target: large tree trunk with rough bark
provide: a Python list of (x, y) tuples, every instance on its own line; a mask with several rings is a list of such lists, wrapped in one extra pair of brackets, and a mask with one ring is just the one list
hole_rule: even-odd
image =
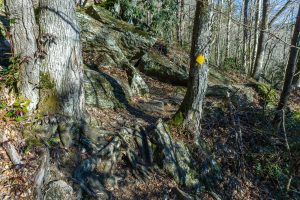
[(211, 33), (211, 16), (212, 4), (210, 0), (199, 0), (196, 5), (196, 9), (194, 23), (191, 51), (190, 58), (191, 58), (190, 65), (189, 79), (187, 92), (183, 101), (178, 111), (174, 116), (172, 120), (176, 125), (182, 125), (187, 128), (195, 132), (199, 131), (200, 125), (200, 121), (202, 114), (202, 105), (205, 94), (207, 88), (208, 76), (208, 62), (202, 62), (201, 57), (208, 58), (209, 52), (210, 41)]
[(299, 7), (297, 18), (291, 43), (289, 59), (285, 75), (285, 80), (282, 92), (280, 98), (277, 108), (277, 114), (275, 117), (274, 122), (278, 122), (280, 118), (281, 117), (279, 112), (287, 107), (288, 99), (290, 95), (292, 87), (292, 82), (295, 74), (296, 68), (297, 58), (299, 49), (296, 47), (299, 47), (300, 41), (299, 42), (300, 34), (300, 4)]
[(37, 47), (36, 40), (37, 30), (33, 7), (32, 0), (5, 0), (6, 8), (12, 23), (10, 25), (11, 43), (13, 51), (13, 56), (20, 59), (20, 65), (19, 82), (17, 86), (18, 90), (17, 92), (31, 101), (29, 108), (30, 112), (35, 109), (39, 101), (39, 92), (38, 88), (39, 84), (39, 68), (37, 63), (37, 59), (35, 59), (35, 52), (37, 51)]
[(261, 79), (260, 78), (263, 67), (263, 63), (265, 51), (266, 37), (267, 36), (265, 32), (268, 30), (268, 24), (269, 6), (269, 0), (263, 0), (263, 4), (262, 21), (259, 39), (258, 41), (257, 52), (255, 61), (254, 68), (252, 75), (252, 77), (256, 79), (257, 80)]
[(12, 42), (15, 56), (20, 55), (23, 62), (20, 67), (20, 77), (19, 94), (31, 100), (30, 111), (36, 110), (41, 114), (60, 114), (77, 119), (81, 119), (84, 108), (84, 96), (82, 82), (83, 77), (81, 48), (80, 41), (80, 30), (76, 20), (75, 5), (75, 0), (39, 0), (39, 7), (37, 16), (39, 16), (39, 33), (31, 0), (7, 0), (6, 5), (11, 18), (17, 22), (11, 24)]
[(82, 66), (82, 60), (80, 40), (80, 29), (76, 19), (75, 0), (40, 0), (40, 7), (41, 11), (39, 25), (40, 23), (40, 36), (43, 41), (44, 39), (43, 47), (47, 53), (47, 54), (43, 62), (42, 70), (44, 81), (49, 81), (54, 84), (52, 88), (45, 88), (46, 90), (51, 90), (50, 93), (48, 91), (40, 105), (44, 108), (50, 107), (47, 104), (53, 105), (53, 101), (57, 102), (50, 111), (55, 113), (59, 112), (65, 115), (80, 118), (83, 112), (84, 106), (84, 98), (82, 81), (83, 77)]

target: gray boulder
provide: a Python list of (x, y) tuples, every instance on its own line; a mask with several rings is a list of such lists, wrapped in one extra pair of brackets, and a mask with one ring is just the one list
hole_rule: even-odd
[(73, 194), (73, 188), (64, 181), (60, 180), (53, 182), (50, 184), (48, 189), (45, 194), (44, 199), (45, 200), (70, 200), (75, 199), (74, 195)]
[(256, 93), (254, 89), (245, 85), (225, 85), (222, 84), (218, 85), (209, 85), (207, 89), (206, 94), (207, 97), (212, 96), (216, 97), (225, 98), (227, 97), (227, 94), (229, 94), (233, 103), (238, 105), (241, 104), (246, 104), (253, 103), (255, 99), (254, 97)]
[[(120, 103), (117, 98), (119, 93), (115, 92), (114, 94), (114, 89), (109, 81), (100, 73), (92, 70), (87, 70), (87, 68), (84, 72), (84, 83), (85, 97), (85, 101), (87, 105), (101, 108), (114, 108), (120, 105)], [(122, 91), (119, 91), (120, 95), (121, 95)], [(122, 90), (125, 91), (127, 90)]]
[(139, 70), (147, 75), (152, 77), (158, 79), (159, 81), (166, 82), (177, 85), (181, 85), (186, 86), (187, 84), (188, 79), (189, 75), (188, 68), (184, 65), (180, 65), (172, 62), (165, 56), (155, 51), (149, 51), (149, 52), (142, 56), (136, 66)]
[(124, 105), (127, 105), (131, 98), (135, 96), (141, 96), (145, 95), (149, 93), (149, 89), (148, 87), (137, 70), (133, 68), (131, 74), (130, 72), (129, 80), (121, 80), (117, 77), (113, 77), (100, 71), (98, 71), (87, 69), (84, 70), (84, 81), (85, 99), (87, 105), (96, 107), (101, 108), (113, 108), (124, 107)]

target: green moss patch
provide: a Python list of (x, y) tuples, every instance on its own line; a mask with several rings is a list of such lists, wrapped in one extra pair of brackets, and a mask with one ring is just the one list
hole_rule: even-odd
[(267, 84), (263, 83), (258, 83), (256, 88), (259, 95), (263, 98), (266, 103), (270, 105), (274, 105), (274, 107), (277, 103), (279, 96), (276, 90), (271, 88), (272, 87)]
[(169, 122), (169, 125), (174, 127), (178, 127), (178, 126), (182, 125), (182, 124), (184, 120), (184, 114), (181, 112), (177, 112)]
[(59, 112), (60, 110), (60, 100), (55, 89), (55, 84), (51, 77), (49, 73), (41, 73), (40, 76), (40, 91), (41, 101), (39, 102), (38, 109), (39, 114), (54, 114)]

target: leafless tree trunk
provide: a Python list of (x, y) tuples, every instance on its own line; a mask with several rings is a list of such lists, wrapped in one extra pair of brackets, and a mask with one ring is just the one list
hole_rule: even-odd
[(268, 29), (268, 24), (269, 6), (269, 0), (263, 0), (263, 5), (262, 20), (260, 34), (258, 42), (257, 53), (255, 62), (254, 66), (254, 70), (252, 74), (252, 78), (253, 77), (257, 80), (259, 80), (261, 75), (262, 67), (263, 69), (263, 64), (265, 49), (264, 47), (266, 42), (266, 35), (265, 31), (269, 30)]
[[(237, 37), (235, 39), (235, 43), (236, 49), (235, 54), (237, 59), (236, 60), (236, 66), (239, 66), (239, 62), (238, 62), (240, 59), (242, 55), (240, 52), (241, 41), (243, 40), (240, 39), (241, 25), (243, 23), (238, 23), (237, 26)], [(239, 18), (239, 22), (242, 22), (243, 14), (242, 16), (243, 8), (241, 8), (240, 13), (241, 13)]]
[(210, 0), (199, 0), (196, 5), (196, 9), (194, 23), (191, 51), (190, 57), (191, 59), (190, 64), (190, 68), (188, 88), (187, 92), (183, 101), (178, 111), (175, 115), (173, 119), (183, 118), (180, 123), (194, 131), (198, 131), (200, 126), (200, 121), (202, 114), (202, 104), (205, 94), (207, 88), (208, 64), (207, 62), (195, 62), (199, 55), (203, 56), (207, 59), (209, 55), (209, 51), (211, 32), (212, 4)]
[(233, 5), (232, 0), (227, 0), (228, 8), (227, 26), (226, 33), (226, 47), (225, 58), (227, 58), (231, 55), (229, 55), (230, 47), (230, 33), (232, 21), (232, 17)]
[(11, 23), (10, 30), (12, 47), (14, 56), (17, 57), (19, 56), (21, 61), (18, 87), (19, 91), (18, 92), (24, 97), (30, 99), (29, 111), (32, 111), (36, 108), (39, 101), (39, 92), (38, 88), (39, 84), (39, 68), (37, 64), (35, 57), (35, 53), (37, 50), (37, 45), (36, 40), (37, 30), (32, 1), (30, 0), (6, 0), (6, 6), (9, 17), (13, 23)]
[(259, 34), (257, 33), (259, 33), (258, 28), (259, 30), (260, 13), (261, 7), (261, 2), (260, 0), (256, 0), (255, 13), (255, 23), (254, 28), (255, 26), (254, 35), (254, 41), (252, 55), (252, 59), (253, 59), (251, 68), (250, 73), (253, 73), (253, 70), (256, 58), (258, 45)]
[(219, 66), (221, 65), (221, 61), (222, 57), (221, 52), (221, 43), (222, 45), (221, 39), (222, 21), (223, 5), (223, 0), (219, 0), (218, 3), (218, 8), (220, 11), (218, 15), (218, 26), (216, 42), (216, 65)]
[(248, 12), (249, 0), (244, 0), (243, 3), (243, 21), (244, 25), (243, 30), (243, 53), (242, 58), (243, 70), (246, 71), (247, 71), (247, 49), (248, 33), (248, 26), (247, 28), (248, 22)]
[[(296, 22), (293, 35), (292, 37), (291, 44), (290, 51), (289, 59), (285, 75), (285, 79), (283, 89), (280, 98), (277, 108), (277, 111), (281, 111), (287, 107), (288, 99), (290, 95), (292, 87), (292, 83), (294, 75), (295, 75), (296, 65), (298, 54), (299, 49), (298, 51), (297, 45), (299, 48), (300, 40), (299, 42), (300, 32), (300, 6), (299, 4), (299, 8)], [(277, 112), (276, 116), (275, 117), (274, 122), (278, 122), (281, 116), (281, 112)]]
[(180, 37), (180, 45), (183, 46), (184, 36), (185, 20), (184, 22), (185, 18), (185, 0), (181, 0), (180, 9), (181, 9), (180, 13), (181, 11), (180, 20), (180, 34), (181, 32)]
[(299, 89), (300, 87), (300, 55), (298, 52), (298, 57), (297, 66), (296, 73), (293, 79), (293, 83), (296, 88)]

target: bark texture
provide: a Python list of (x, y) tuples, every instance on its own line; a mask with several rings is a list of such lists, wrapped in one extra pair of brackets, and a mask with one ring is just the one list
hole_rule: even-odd
[(267, 36), (265, 32), (266, 31), (268, 30), (268, 24), (269, 6), (269, 0), (263, 0), (263, 4), (262, 21), (259, 39), (258, 42), (257, 53), (254, 66), (254, 70), (252, 76), (254, 78), (257, 80), (261, 79), (260, 78), (263, 67), (263, 63), (265, 51), (266, 39)]
[(254, 39), (252, 54), (252, 59), (253, 59), (250, 72), (251, 74), (253, 71), (253, 70), (256, 58), (257, 52), (259, 35), (258, 32), (259, 34), (258, 28), (259, 30), (260, 13), (261, 9), (261, 2), (260, 0), (256, 0), (255, 11), (255, 19), (254, 26), (255, 28), (254, 33), (254, 37), (253, 41)]
[(222, 58), (222, 51), (221, 53), (222, 45), (221, 33), (222, 31), (222, 21), (223, 5), (224, 4), (223, 0), (219, 0), (218, 3), (218, 8), (220, 11), (220, 13), (218, 15), (218, 31), (216, 41), (216, 64), (219, 68), (220, 67)]
[(248, 34), (248, 14), (249, 0), (244, 0), (243, 7), (243, 21), (244, 25), (243, 30), (243, 51), (242, 58), (243, 70), (246, 71), (247, 71), (247, 50)]
[[(279, 104), (278, 102), (277, 110), (279, 111), (286, 108), (291, 91), (292, 87), (292, 83), (294, 75), (296, 70), (296, 66), (298, 53), (299, 49), (295, 47), (298, 46), (299, 48), (300, 28), (300, 4), (299, 7), (296, 24), (295, 25), (294, 32), (293, 34), (291, 44), (294, 45), (290, 47), (290, 52), (289, 59), (285, 75), (285, 80), (283, 89), (281, 94)], [(275, 121), (277, 121), (276, 118), (275, 116)]]
[(293, 79), (293, 83), (296, 88), (299, 89), (300, 89), (300, 55), (298, 52), (298, 57), (297, 66), (296, 73)]
[(84, 97), (82, 81), (83, 77), (82, 62), (80, 39), (80, 29), (77, 23), (75, 9), (75, 0), (41, 0), (40, 3), (41, 8), (40, 19), (40, 33), (41, 47), (48, 53), (43, 61), (42, 72), (43, 81), (49, 83), (43, 88), (45, 92), (43, 100), (40, 104), (41, 108), (56, 113), (61, 113), (68, 116), (72, 116), (77, 119), (82, 117), (84, 106)]
[(37, 50), (36, 35), (37, 31), (35, 18), (34, 13), (33, 5), (31, 0), (7, 0), (5, 2), (7, 11), (12, 22), (10, 25), (11, 42), (13, 53), (15, 57), (19, 56), (21, 61), (18, 88), (19, 92), (23, 97), (28, 98), (31, 102), (29, 106), (29, 112), (35, 109), (38, 103), (39, 99), (39, 93), (38, 89), (39, 83), (39, 68), (37, 62), (34, 55)]
[(230, 33), (232, 21), (232, 13), (233, 5), (232, 0), (228, 0), (227, 2), (228, 6), (228, 12), (227, 21), (226, 38), (226, 45), (225, 58), (227, 58), (231, 55), (229, 55), (230, 47)]
[(186, 127), (189, 126), (190, 129), (194, 131), (198, 131), (200, 127), (200, 121), (202, 114), (202, 105), (205, 95), (207, 87), (208, 77), (208, 65), (207, 61), (202, 64), (197, 63), (196, 59), (199, 54), (201, 54), (206, 58), (208, 58), (211, 33), (211, 23), (212, 17), (211, 13), (212, 7), (212, 3), (208, 0), (198, 0), (196, 6), (196, 10), (195, 15), (193, 32), (191, 50), (190, 59), (191, 57), (190, 66), (188, 89), (184, 99), (178, 111), (174, 116), (173, 120), (178, 122), (178, 119), (182, 118), (179, 123)]

